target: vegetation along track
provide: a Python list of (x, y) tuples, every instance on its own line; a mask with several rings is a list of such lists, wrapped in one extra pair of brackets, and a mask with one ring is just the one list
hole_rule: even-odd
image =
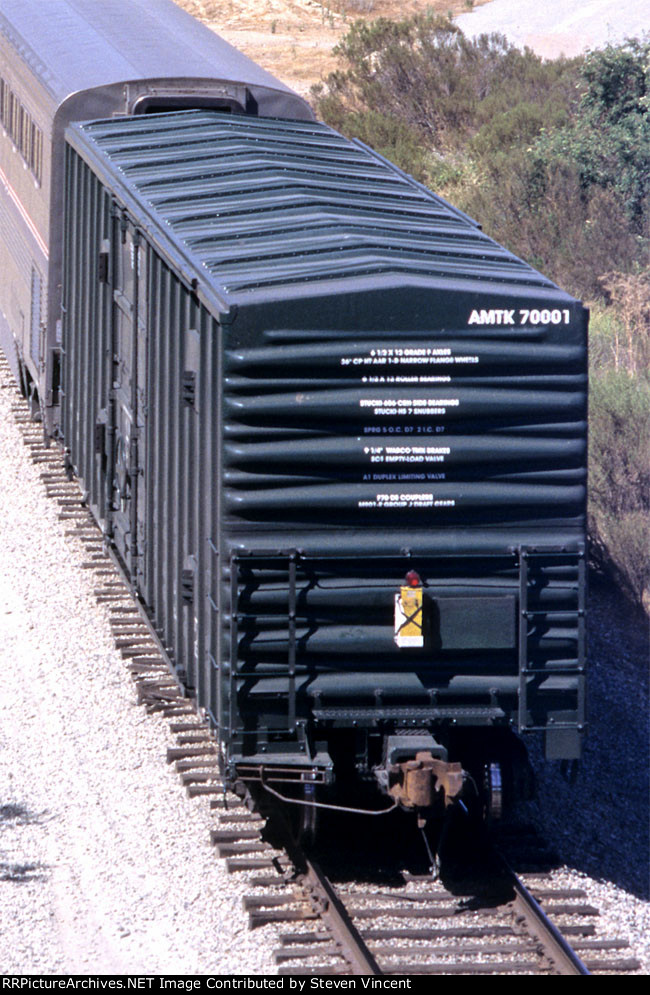
[[(207, 723), (178, 686), (168, 667), (164, 650), (112, 558), (103, 537), (84, 504), (78, 484), (70, 475), (58, 446), (46, 445), (40, 423), (33, 421), (28, 406), (16, 390), (11, 407), (34, 463), (40, 466), (46, 493), (58, 503), (65, 530), (81, 540), (88, 556), (83, 565), (96, 577), (95, 595), (108, 609), (115, 642), (135, 683), (139, 702), (150, 712), (162, 712), (168, 719), (177, 744), (168, 750), (167, 762), (173, 763), (189, 796), (204, 798), (216, 815), (211, 840), (231, 873), (248, 873), (251, 892), (245, 900), (251, 927), (273, 923), (280, 930), (275, 958), (280, 974), (322, 974), (351, 975), (623, 973), (639, 970), (639, 963), (626, 955), (626, 941), (600, 937), (597, 929), (598, 911), (587, 903), (584, 891), (560, 889), (534, 859), (525, 884), (496, 860), (491, 871), (442, 879), (394, 868), (367, 874), (373, 855), (360, 873), (340, 871), (349, 855), (341, 852), (332, 864), (332, 843), (326, 857), (331, 878), (336, 874), (337, 886), (289, 837), (271, 801), (256, 806), (226, 790), (219, 774), (217, 748)], [(0, 373), (5, 386), (12, 374), (0, 353)], [(542, 910), (557, 922), (564, 937), (572, 940), (573, 952)], [(339, 828), (337, 838), (350, 840), (351, 834)], [(411, 846), (399, 829), (400, 848)], [(394, 824), (389, 822), (386, 837), (394, 832)], [(365, 829), (356, 838), (366, 840)]]

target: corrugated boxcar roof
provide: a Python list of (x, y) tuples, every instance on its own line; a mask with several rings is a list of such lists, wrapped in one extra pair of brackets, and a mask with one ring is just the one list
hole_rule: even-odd
[(349, 288), (349, 280), (362, 278), (378, 286), (413, 280), (439, 286), (453, 284), (470, 289), (510, 293), (525, 286), (558, 293), (555, 285), (479, 230), (471, 220), (376, 155), (319, 123), (264, 119), (192, 111), (175, 114), (111, 120), (72, 126), (83, 138), (72, 142), (103, 162), (103, 172), (119, 180), (205, 281), (207, 274), (217, 294), (232, 303), (282, 293), (292, 297), (291, 285), (301, 285), (301, 295), (309, 291), (305, 285), (336, 281)]
[(8, 37), (60, 104), (73, 93), (118, 82), (171, 77), (219, 79), (267, 87), (289, 93), (290, 89), (169, 0), (0, 0), (0, 33)]

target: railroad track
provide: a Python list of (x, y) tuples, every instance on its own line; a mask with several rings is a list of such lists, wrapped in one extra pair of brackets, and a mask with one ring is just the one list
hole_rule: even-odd
[[(189, 797), (203, 797), (215, 814), (212, 842), (231, 873), (248, 873), (251, 890), (245, 901), (251, 928), (272, 924), (280, 931), (275, 956), (279, 974), (298, 975), (555, 974), (628, 973), (640, 970), (639, 962), (628, 954), (628, 942), (599, 935), (598, 910), (589, 904), (585, 891), (556, 887), (549, 872), (533, 870), (521, 879), (501, 867), (496, 891), (483, 887), (462, 894), (427, 876), (402, 872), (397, 883), (363, 885), (352, 880), (334, 885), (321, 868), (292, 842), (273, 808), (261, 810), (226, 789), (220, 776), (217, 749), (210, 728), (180, 688), (167, 663), (165, 650), (129, 587), (88, 509), (58, 447), (45, 442), (40, 424), (33, 421), (27, 405), (16, 390), (11, 409), (49, 496), (57, 502), (65, 531), (83, 543), (86, 555), (82, 566), (95, 574), (95, 597), (107, 607), (114, 639), (136, 686), (139, 701), (147, 711), (166, 715), (176, 742), (166, 753)], [(12, 372), (0, 352), (0, 373), (5, 387)]]
[[(280, 945), (275, 954), (280, 974), (406, 975), (561, 974), (621, 974), (639, 970), (639, 961), (627, 955), (627, 941), (599, 937), (597, 928), (598, 910), (589, 904), (584, 890), (558, 888), (547, 873), (536, 874), (525, 884), (512, 871), (504, 871), (499, 880), (500, 899), (494, 901), (469, 895), (461, 897), (434, 879), (405, 874), (401, 886), (364, 888), (354, 884), (335, 888), (318, 866), (307, 860), (305, 868), (295, 876), (290, 892), (277, 880), (274, 887), (283, 891), (276, 896), (265, 879), (267, 894), (250, 896), (247, 903), (252, 928), (270, 922), (300, 924), (300, 929), (280, 933)], [(561, 932), (553, 920), (561, 922)]]

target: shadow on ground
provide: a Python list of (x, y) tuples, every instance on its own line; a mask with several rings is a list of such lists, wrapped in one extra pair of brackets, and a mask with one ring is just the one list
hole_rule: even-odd
[(535, 806), (535, 820), (541, 823), (565, 863), (591, 876), (612, 882), (640, 898), (650, 898), (650, 739), (648, 663), (650, 658), (647, 620), (630, 606), (614, 587), (596, 579), (591, 585), (589, 624), (588, 724), (583, 756), (573, 780), (569, 779), (557, 763), (545, 763), (539, 743), (529, 751), (538, 779), (538, 796)]
[[(0, 881), (15, 883), (24, 883), (45, 880), (47, 875), (47, 867), (41, 863), (23, 862), (11, 862), (0, 860)], [(47, 813), (33, 813), (20, 804), (8, 803), (0, 806), (0, 830), (5, 831), (11, 827), (40, 825)]]

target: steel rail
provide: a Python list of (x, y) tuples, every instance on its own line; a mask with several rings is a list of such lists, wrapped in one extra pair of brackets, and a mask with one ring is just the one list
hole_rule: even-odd
[(372, 975), (379, 976), (385, 974), (366, 945), (331, 883), (318, 865), (306, 859), (306, 869), (299, 879), (303, 885), (310, 893), (324, 922), (329, 928), (334, 939), (351, 968), (351, 975)]
[(511, 876), (515, 893), (515, 910), (524, 917), (530, 933), (541, 941), (550, 960), (555, 966), (559, 975), (591, 975), (591, 973), (558, 929), (547, 916), (540, 905), (512, 869), (508, 868), (508, 872)]

